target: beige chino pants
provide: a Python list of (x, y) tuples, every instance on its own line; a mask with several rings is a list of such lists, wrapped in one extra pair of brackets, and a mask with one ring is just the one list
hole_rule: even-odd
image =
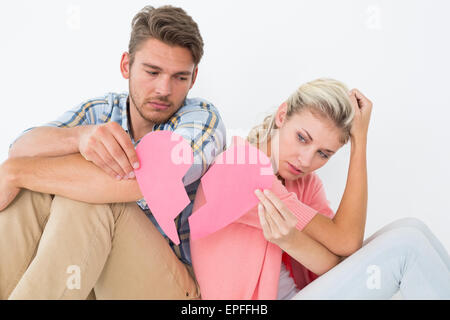
[(0, 299), (79, 299), (94, 298), (94, 292), (97, 299), (200, 299), (200, 291), (196, 282), (192, 275), (192, 269), (181, 262), (176, 256), (166, 241), (136, 203), (92, 204), (75, 201), (63, 197), (22, 190), (15, 199), (0, 215)]

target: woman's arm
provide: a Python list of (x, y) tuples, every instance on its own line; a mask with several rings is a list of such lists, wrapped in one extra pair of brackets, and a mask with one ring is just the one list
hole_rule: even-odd
[(341, 262), (344, 258), (333, 253), (320, 243), (313, 239), (303, 232), (296, 229), (291, 240), (280, 247), (284, 251), (316, 275), (321, 275), (325, 273)]
[(363, 139), (359, 140), (352, 138), (352, 142), (350, 161), (346, 187), (338, 209), (333, 219), (331, 219), (318, 213), (303, 230), (306, 234), (315, 239), (324, 245), (334, 253), (343, 256), (348, 256), (360, 248), (363, 242), (364, 236), (366, 217), (368, 193), (367, 180), (366, 151), (366, 141)]
[(351, 132), (351, 151), (348, 175), (345, 190), (338, 209), (333, 219), (331, 219), (319, 214), (314, 217), (311, 221), (303, 230), (304, 232), (324, 245), (337, 255), (348, 256), (359, 249), (362, 245), (364, 238), (368, 193), (366, 154), (367, 136), (372, 107), (372, 102), (365, 97), (362, 93), (355, 89), (351, 91), (350, 98), (355, 109), (355, 116), (353, 120)]
[(255, 192), (260, 200), (258, 207), (258, 215), (265, 239), (277, 245), (284, 251), (311, 271), (318, 275), (325, 273), (339, 263), (343, 258), (333, 253), (320, 243), (296, 228), (297, 222), (297, 218), (283, 203), (283, 202), (270, 191), (265, 191), (263, 195), (259, 190)]

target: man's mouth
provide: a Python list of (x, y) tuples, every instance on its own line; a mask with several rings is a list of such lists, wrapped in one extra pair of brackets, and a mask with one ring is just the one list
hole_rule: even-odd
[(166, 103), (157, 101), (150, 101), (149, 104), (154, 108), (160, 110), (165, 110), (169, 108), (170, 107), (170, 103)]

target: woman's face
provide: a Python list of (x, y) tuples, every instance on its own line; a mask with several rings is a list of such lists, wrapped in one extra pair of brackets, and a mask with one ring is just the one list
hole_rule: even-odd
[(275, 121), (279, 129), (275, 131), (274, 135), (271, 142), (271, 157), (274, 168), (279, 175), (286, 180), (295, 180), (304, 176), (322, 167), (343, 145), (339, 140), (341, 134), (341, 130), (335, 126), (331, 120), (322, 118), (314, 115), (307, 109), (292, 115), (288, 120), (286, 117), (287, 104), (282, 104), (278, 110)]

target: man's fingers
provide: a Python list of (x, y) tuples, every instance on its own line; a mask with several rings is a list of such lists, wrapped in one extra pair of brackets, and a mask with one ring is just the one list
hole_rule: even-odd
[(133, 145), (131, 140), (127, 134), (121, 128), (121, 131), (113, 130), (113, 134), (116, 139), (117, 140), (124, 151), (128, 159), (129, 163), (134, 169), (138, 169), (139, 167), (139, 161), (134, 145)]
[(100, 142), (99, 142), (96, 148), (96, 151), (98, 155), (101, 160), (101, 168), (105, 170), (107, 173), (111, 172), (113, 173), (115, 178), (119, 178), (121, 179), (126, 177), (126, 174), (116, 161), (114, 160), (104, 145)]
[(99, 155), (95, 152), (94, 152), (92, 153), (91, 153), (88, 160), (94, 163), (94, 164), (105, 172), (113, 178), (113, 179), (120, 180), (119, 178), (121, 178), (120, 174), (111, 169)]
[(129, 161), (124, 151), (118, 142), (113, 135), (106, 135), (102, 140), (102, 142), (108, 152), (114, 160), (120, 167), (123, 173), (123, 177), (128, 177), (129, 174), (132, 173), (134, 178), (134, 173)]

